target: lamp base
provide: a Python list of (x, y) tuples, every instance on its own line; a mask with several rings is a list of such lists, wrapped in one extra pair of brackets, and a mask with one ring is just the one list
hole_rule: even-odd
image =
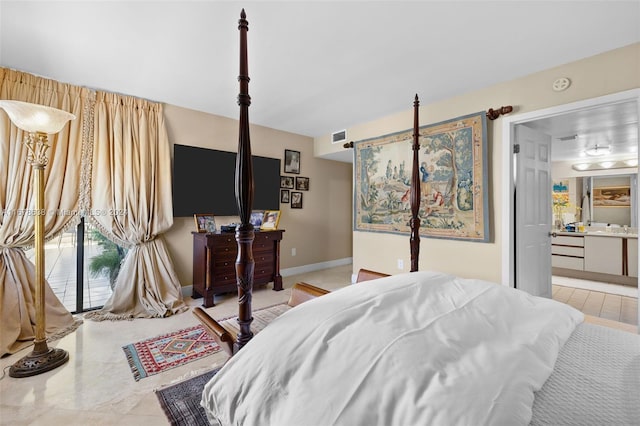
[(41, 353), (32, 352), (28, 355), (22, 358), (10, 367), (9, 372), (9, 377), (20, 378), (34, 376), (54, 369), (66, 363), (69, 359), (69, 354), (65, 350), (56, 348), (49, 348), (48, 351)]

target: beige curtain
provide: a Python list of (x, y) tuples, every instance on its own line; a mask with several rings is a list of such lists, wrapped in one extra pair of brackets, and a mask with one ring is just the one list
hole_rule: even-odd
[[(13, 126), (4, 110), (0, 114), (0, 347), (0, 354), (12, 353), (31, 344), (35, 335), (35, 304), (32, 296), (35, 290), (35, 266), (25, 257), (24, 248), (34, 245), (34, 217), (25, 213), (35, 205), (32, 167), (26, 163), (27, 151), (22, 142), (26, 133)], [(45, 239), (52, 239), (77, 222), (77, 216), (72, 214), (78, 211), (81, 185), (81, 161), (83, 145), (84, 112), (90, 108), (89, 92), (84, 89), (13, 70), (0, 67), (0, 99), (20, 100), (58, 108), (75, 114), (77, 118), (69, 123), (59, 134), (49, 136), (50, 148), (48, 152), (49, 162), (45, 170)], [(45, 282), (45, 304), (46, 332), (49, 339), (55, 333), (58, 337), (75, 329), (79, 324), (63, 306), (50, 288), (49, 284)]]
[(116, 281), (114, 291), (102, 310), (86, 314), (85, 318), (97, 320), (127, 319), (141, 317), (164, 317), (188, 310), (182, 298), (180, 285), (164, 243), (160, 235), (171, 227), (173, 222), (171, 184), (170, 149), (163, 116), (162, 105), (131, 97), (97, 91), (96, 98), (92, 176), (91, 181), (91, 214), (88, 218), (104, 235), (119, 245), (129, 248)]

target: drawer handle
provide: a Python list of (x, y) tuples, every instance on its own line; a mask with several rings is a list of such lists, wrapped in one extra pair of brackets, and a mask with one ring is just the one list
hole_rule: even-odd
[(554, 237), (554, 238), (557, 237), (557, 233), (555, 232), (549, 232), (549, 236)]

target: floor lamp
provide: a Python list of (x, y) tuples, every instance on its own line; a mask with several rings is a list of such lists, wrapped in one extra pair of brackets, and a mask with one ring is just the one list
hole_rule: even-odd
[(35, 302), (36, 306), (36, 317), (34, 347), (32, 352), (19, 360), (9, 368), (9, 376), (18, 378), (33, 376), (49, 371), (67, 362), (69, 358), (68, 353), (61, 349), (48, 347), (45, 332), (45, 299), (44, 286), (45, 282), (44, 269), (44, 169), (48, 162), (47, 151), (49, 147), (48, 140), (48, 134), (55, 134), (61, 131), (68, 121), (75, 119), (74, 115), (62, 110), (35, 104), (17, 101), (0, 100), (0, 108), (5, 110), (13, 124), (27, 133), (24, 143), (28, 150), (27, 161), (34, 169), (35, 205), (34, 211), (36, 284)]

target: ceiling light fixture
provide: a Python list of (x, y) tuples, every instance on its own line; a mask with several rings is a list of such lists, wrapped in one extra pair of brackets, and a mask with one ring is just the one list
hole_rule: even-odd
[(575, 170), (580, 172), (589, 171), (593, 171), (611, 169), (623, 169), (636, 168), (638, 165), (638, 158), (631, 158), (629, 159), (615, 160), (609, 161), (605, 161), (590, 163), (576, 163), (571, 165), (571, 168)]
[(579, 171), (583, 171), (588, 169), (590, 166), (591, 165), (586, 163), (583, 163), (579, 164), (574, 164), (572, 167), (577, 170)]
[(599, 146), (597, 143), (596, 145), (592, 147), (585, 150), (584, 152), (589, 156), (599, 156), (606, 155), (611, 153), (611, 150), (609, 146)]

